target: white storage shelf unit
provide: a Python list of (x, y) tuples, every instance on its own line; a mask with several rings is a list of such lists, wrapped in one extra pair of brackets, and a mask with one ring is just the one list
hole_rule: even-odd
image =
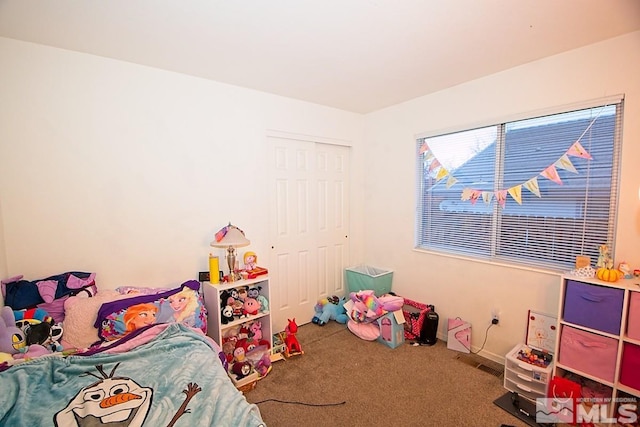
[(270, 299), (269, 280), (267, 276), (260, 276), (259, 278), (235, 281), (226, 283), (214, 284), (207, 282), (202, 283), (204, 294), (205, 304), (208, 314), (208, 322), (207, 327), (209, 336), (222, 346), (225, 331), (244, 324), (249, 324), (257, 320), (261, 321), (262, 327), (262, 335), (263, 339), (268, 341), (270, 349), (273, 348), (270, 310), (262, 311), (255, 315), (249, 315), (245, 317), (237, 317), (225, 324), (222, 323), (221, 308), (221, 293), (224, 291), (229, 291), (233, 289), (252, 288), (259, 288), (259, 292), (270, 304)]
[[(640, 398), (640, 287), (636, 284), (638, 280), (620, 280), (616, 282), (606, 282), (595, 279), (587, 279), (570, 276), (562, 276), (558, 321), (558, 338), (556, 342), (554, 376), (572, 376), (588, 380), (597, 385), (598, 392), (596, 397), (610, 397), (616, 399), (633, 397)], [(612, 404), (609, 409), (612, 416), (616, 409)]]

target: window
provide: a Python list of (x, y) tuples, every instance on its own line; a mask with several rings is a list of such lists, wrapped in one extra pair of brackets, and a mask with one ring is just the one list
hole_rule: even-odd
[(572, 270), (577, 255), (591, 256), (592, 265), (597, 261), (599, 245), (608, 244), (612, 254), (618, 190), (618, 165), (621, 146), (621, 132), (623, 101), (619, 98), (585, 108), (435, 136), (417, 138), (418, 178), (417, 248), (450, 253), (509, 263), (564, 270)]

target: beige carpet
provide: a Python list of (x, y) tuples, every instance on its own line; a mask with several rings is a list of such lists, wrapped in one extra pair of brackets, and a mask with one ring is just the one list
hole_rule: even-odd
[(274, 363), (272, 372), (257, 383), (256, 388), (245, 393), (247, 400), (258, 405), (265, 422), (269, 427), (306, 426), (445, 426), (498, 427), (502, 424), (523, 427), (527, 425), (492, 403), (507, 391), (502, 387), (502, 377), (491, 372), (501, 372), (499, 364), (494, 371), (490, 361), (478, 368), (456, 358), (462, 354), (446, 348), (446, 342), (439, 341), (435, 346), (412, 346), (406, 343), (393, 350), (381, 343), (365, 341), (352, 334), (344, 325), (331, 322), (322, 327), (312, 324), (301, 326), (297, 335), (305, 354)]

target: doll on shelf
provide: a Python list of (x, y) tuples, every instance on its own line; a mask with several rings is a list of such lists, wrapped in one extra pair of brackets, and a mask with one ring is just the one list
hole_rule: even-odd
[(267, 274), (268, 270), (265, 268), (257, 266), (257, 255), (253, 251), (249, 251), (244, 254), (243, 260), (244, 262), (244, 270), (243, 277), (245, 276), (249, 279), (255, 278), (261, 275)]
[(249, 271), (254, 270), (257, 266), (257, 256), (255, 252), (249, 251), (244, 254), (244, 269), (245, 271)]

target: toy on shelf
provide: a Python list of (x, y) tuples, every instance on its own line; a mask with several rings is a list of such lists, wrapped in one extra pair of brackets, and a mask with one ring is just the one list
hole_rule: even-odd
[(257, 266), (257, 255), (253, 251), (249, 251), (244, 254), (243, 262), (244, 260), (244, 269), (241, 273), (241, 276), (245, 279), (253, 279), (259, 277), (259, 276), (268, 274), (268, 270), (265, 268)]
[(296, 335), (298, 328), (295, 319), (288, 319), (288, 324), (285, 330), (286, 335), (285, 338), (285, 347), (286, 345), (285, 354), (286, 357), (291, 357), (291, 356), (304, 354), (298, 341)]
[(329, 320), (334, 320), (339, 323), (346, 324), (348, 320), (348, 318), (344, 304), (347, 301), (343, 298), (341, 299), (333, 294), (332, 296), (318, 300), (318, 301), (314, 308), (315, 314), (312, 319), (312, 323), (322, 326), (326, 325)]
[(257, 256), (255, 252), (249, 251), (244, 254), (244, 270), (246, 271), (250, 271), (257, 267)]
[(599, 254), (598, 259), (596, 265), (596, 269), (601, 268), (609, 268), (613, 263), (608, 246), (606, 245), (599, 245)]
[(254, 287), (240, 286), (241, 287), (220, 291), (220, 321), (224, 326), (236, 320), (268, 312), (269, 307), (269, 303), (266, 297), (260, 294), (261, 286)]
[(260, 294), (261, 286), (255, 286), (248, 289), (248, 298), (254, 298), (259, 303), (260, 307), (260, 313), (264, 313), (269, 311), (269, 305), (268, 301), (265, 296)]
[(550, 353), (525, 346), (518, 351), (517, 357), (518, 359), (530, 364), (537, 366), (543, 367), (547, 367), (552, 361), (553, 357)]
[(624, 261), (620, 263), (619, 264), (618, 269), (621, 273), (621, 278), (626, 279), (632, 279), (633, 275), (630, 267), (628, 263)]

